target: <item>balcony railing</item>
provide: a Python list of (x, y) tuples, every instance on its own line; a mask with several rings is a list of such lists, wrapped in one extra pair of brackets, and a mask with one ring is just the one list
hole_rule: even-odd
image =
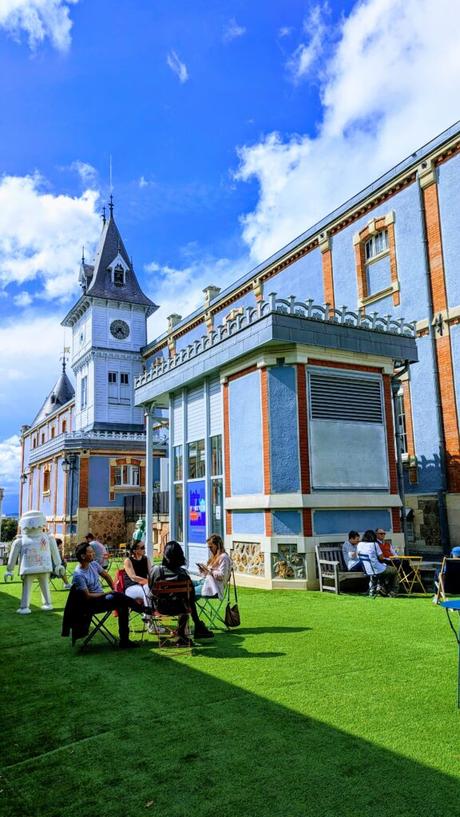
[[(130, 522), (136, 522), (141, 516), (145, 516), (146, 510), (146, 499), (145, 494), (140, 494), (136, 495), (129, 495), (124, 497), (124, 513), (125, 523)], [(155, 491), (153, 495), (153, 508), (152, 506), (154, 520), (161, 516), (167, 516), (169, 512), (169, 496), (168, 492), (159, 492)]]

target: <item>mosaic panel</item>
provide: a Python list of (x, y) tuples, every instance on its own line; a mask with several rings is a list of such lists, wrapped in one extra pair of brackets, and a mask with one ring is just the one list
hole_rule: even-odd
[(255, 576), (265, 576), (265, 558), (260, 543), (254, 543), (234, 541), (231, 552), (231, 557), (235, 572)]
[(278, 547), (278, 552), (271, 554), (272, 568), (272, 577), (279, 579), (306, 579), (305, 554), (297, 552), (297, 546), (294, 544), (280, 544)]

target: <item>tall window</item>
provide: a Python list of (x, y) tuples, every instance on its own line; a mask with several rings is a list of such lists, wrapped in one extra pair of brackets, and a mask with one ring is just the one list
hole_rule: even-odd
[(175, 531), (175, 536), (178, 541), (183, 541), (184, 536), (183, 531), (183, 485), (180, 483), (174, 485), (174, 509)]
[(43, 471), (43, 493), (49, 493), (50, 491), (50, 471), (51, 470), (47, 469)]
[(173, 481), (181, 481), (183, 478), (183, 463), (182, 446), (180, 445), (174, 447), (173, 452)]
[(223, 484), (222, 435), (217, 435), (210, 438), (211, 468), (211, 528), (212, 532), (223, 536)]
[(204, 439), (193, 441), (187, 445), (188, 453), (188, 478), (190, 479), (201, 478), (205, 476), (205, 443)]
[(123, 403), (130, 403), (129, 380), (129, 373), (125, 372), (120, 372), (120, 401)]
[(81, 407), (82, 409), (86, 408), (87, 404), (87, 376), (83, 376), (81, 380)]
[(114, 371), (108, 371), (108, 396), (109, 400), (114, 401), (118, 400), (118, 373)]
[(365, 243), (365, 259), (368, 261), (389, 250), (389, 243), (388, 230), (385, 229), (378, 232), (371, 236)]

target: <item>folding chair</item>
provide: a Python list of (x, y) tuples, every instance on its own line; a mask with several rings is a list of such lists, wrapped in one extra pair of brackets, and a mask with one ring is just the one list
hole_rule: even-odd
[(460, 596), (460, 559), (449, 558), (445, 557), (442, 563), (435, 596), (433, 600), (437, 604), (441, 600), (445, 600), (448, 595), (453, 596)]
[(64, 612), (62, 632), (63, 637), (72, 634), (72, 647), (78, 639), (83, 639), (79, 650), (85, 649), (98, 633), (112, 646), (118, 645), (118, 639), (111, 633), (106, 624), (113, 611), (92, 612), (85, 598), (82, 597), (82, 593), (73, 586), (70, 591), (67, 600)]
[[(182, 580), (156, 580), (151, 588), (157, 614), (152, 617), (152, 628), (158, 639), (158, 649), (166, 647), (171, 648), (171, 640), (178, 638), (177, 629), (180, 617), (185, 614), (190, 615), (190, 598), (192, 585), (190, 579)], [(186, 648), (180, 647), (180, 653), (187, 649), (190, 653), (193, 646), (188, 619), (184, 634), (186, 638), (190, 640), (190, 647)], [(161, 625), (165, 622), (169, 622), (167, 628)]]
[[(379, 576), (375, 572), (374, 568), (370, 559), (369, 555), (359, 553), (359, 558), (363, 565), (366, 573), (369, 577), (369, 595), (374, 598), (377, 598), (378, 580)], [(366, 569), (366, 564), (369, 568), (369, 570)]]
[(206, 620), (206, 624), (212, 629), (217, 629), (217, 622), (224, 625), (228, 630), (224, 617), (227, 604), (231, 604), (231, 591), (233, 586), (234, 595), (236, 604), (237, 599), (236, 594), (236, 584), (233, 566), (229, 578), (224, 588), (224, 594), (222, 598), (216, 596), (201, 596), (196, 598), (196, 605), (199, 612)]
[[(106, 611), (108, 612), (93, 613), (91, 619), (90, 630), (80, 646), (80, 650), (83, 651), (98, 633), (105, 638), (106, 641), (112, 646), (117, 646), (118, 640), (107, 628), (106, 623), (112, 614), (113, 611)], [(74, 643), (74, 639), (72, 639), (72, 643)]]
[[(121, 568), (116, 571), (115, 575), (114, 584), (114, 588), (116, 592), (125, 593), (125, 580), (126, 574), (125, 569)], [(144, 641), (144, 636), (147, 628), (147, 624), (140, 609), (139, 612), (129, 609), (129, 618), (131, 618), (131, 615), (140, 616), (142, 623), (142, 630), (136, 630), (132, 632), (141, 633), (141, 641)], [(117, 610), (113, 610), (113, 614), (116, 618), (118, 615)]]

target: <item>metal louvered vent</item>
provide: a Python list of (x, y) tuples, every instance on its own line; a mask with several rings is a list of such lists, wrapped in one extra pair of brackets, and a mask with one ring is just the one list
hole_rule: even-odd
[(332, 374), (322, 374), (310, 373), (310, 396), (311, 418), (321, 420), (362, 422), (383, 424), (383, 418), (380, 381), (376, 379), (344, 376)]

